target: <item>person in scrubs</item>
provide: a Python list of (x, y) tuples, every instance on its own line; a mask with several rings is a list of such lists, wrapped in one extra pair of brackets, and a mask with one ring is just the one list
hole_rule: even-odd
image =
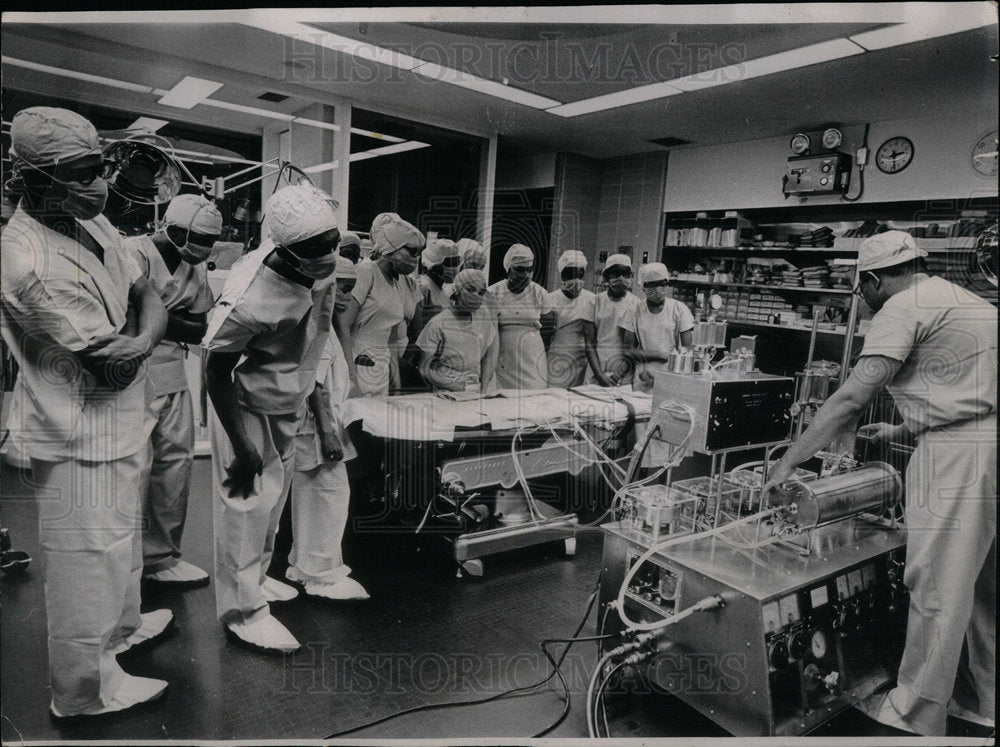
[(228, 635), (237, 642), (258, 650), (281, 652), (298, 649), (300, 643), (270, 612), (269, 603), (295, 598), (296, 589), (266, 575), (274, 546), (274, 538), (293, 473), (296, 435), (303, 406), (315, 386), (317, 371), (330, 331), (336, 288), (333, 278), (339, 232), (333, 199), (311, 185), (292, 185), (276, 191), (265, 204), (267, 240), (235, 263), (210, 319), (203, 346), (207, 350), (206, 383), (215, 413), (210, 425), (213, 470), (216, 609)]
[(902, 417), (902, 425), (874, 424), (863, 428), (877, 441), (913, 438), (917, 442), (906, 472), (905, 520), (907, 536), (904, 582), (910, 593), (906, 641), (895, 688), (863, 701), (862, 710), (890, 729), (927, 736), (944, 736), (948, 712), (973, 721), (992, 722), (995, 718), (996, 541), (997, 466), (997, 308), (963, 288), (924, 271), (922, 259), (926, 255), (906, 232), (890, 231), (865, 239), (859, 247), (857, 291), (874, 312), (859, 360), (849, 378), (817, 412), (812, 424), (769, 472), (767, 492), (789, 478), (795, 466), (832, 442), (843, 430), (852, 429), (884, 386), (889, 390)]
[(207, 314), (215, 302), (209, 286), (205, 262), (222, 231), (223, 219), (214, 203), (201, 195), (185, 194), (174, 197), (165, 211), (163, 228), (154, 234), (125, 240), (125, 246), (135, 257), (145, 277), (160, 297), (169, 314), (166, 334), (150, 358), (149, 376), (153, 389), (153, 397), (149, 405), (149, 415), (154, 421), (151, 438), (152, 458), (149, 480), (143, 503), (143, 579), (182, 587), (207, 584), (210, 576), (202, 569), (182, 559), (180, 548), (187, 510), (195, 439), (193, 407), (184, 364), (186, 345), (200, 343), (207, 326)]
[(350, 351), (348, 363), (352, 385), (351, 396), (389, 396), (393, 365), (398, 367), (398, 356), (406, 346), (398, 344), (399, 338), (406, 339), (400, 328), (409, 328), (415, 335), (422, 323), (420, 297), (415, 279), (411, 275), (416, 268), (426, 240), (421, 232), (397, 215), (388, 213), (376, 217), (372, 227), (373, 250), (377, 258), (373, 262), (357, 264), (357, 278), (353, 293), (353, 299), (346, 310), (336, 316), (335, 324), (338, 337), (345, 352)]
[(588, 367), (603, 386), (611, 384), (602, 373), (596, 350), (596, 335), (594, 323), (597, 296), (583, 287), (587, 264), (586, 256), (581, 251), (572, 250), (561, 253), (557, 265), (562, 287), (548, 294), (548, 306), (555, 311), (554, 333), (547, 350), (548, 387), (567, 388), (583, 384)]
[(444, 286), (451, 283), (458, 271), (461, 259), (458, 247), (453, 241), (441, 238), (430, 240), (421, 255), (421, 263), (426, 272), (419, 276), (418, 282), (422, 300), (424, 324), (449, 305), (448, 297), (445, 292)]
[(337, 254), (347, 260), (352, 264), (358, 264), (361, 260), (362, 251), (360, 238), (357, 233), (350, 231), (343, 231), (341, 235), (341, 239)]
[[(363, 586), (349, 576), (351, 569), (343, 561), (341, 545), (347, 522), (351, 494), (345, 462), (355, 458), (357, 453), (343, 425), (340, 410), (350, 389), (347, 362), (337, 336), (330, 334), (318, 368), (315, 386), (302, 410), (295, 443), (294, 473), (291, 485), (291, 514), (293, 539), (285, 576), (287, 580), (302, 584), (306, 595), (332, 600), (361, 600), (370, 598)], [(338, 253), (336, 275), (338, 303), (346, 287), (357, 278), (353, 262)]]
[(166, 681), (129, 675), (117, 663), (115, 654), (158, 639), (174, 622), (169, 609), (140, 614), (141, 537), (138, 529), (140, 492), (148, 457), (149, 432), (145, 416), (148, 380), (146, 362), (165, 332), (168, 317), (162, 303), (122, 245), (117, 231), (102, 214), (108, 194), (99, 136), (90, 122), (72, 110), (34, 106), (16, 113), (11, 124), (12, 179), (7, 185), (18, 197), (17, 208), (3, 232), (0, 254), (0, 331), (20, 369), (6, 426), (19, 450), (30, 459), (33, 487), (38, 500), (40, 544), (42, 548), (52, 716), (56, 719), (116, 713), (159, 698), (166, 691)]
[(630, 291), (632, 280), (632, 267), (630, 258), (623, 254), (613, 254), (607, 258), (602, 273), (602, 279), (606, 289), (596, 296), (594, 321), (596, 333), (596, 350), (603, 378), (594, 374), (593, 381), (605, 385), (624, 385), (633, 383), (634, 365), (626, 354), (620, 323), (624, 316), (635, 311), (641, 301)]
[(546, 354), (541, 332), (543, 325), (550, 327), (555, 315), (548, 307), (547, 292), (531, 279), (534, 268), (534, 254), (530, 248), (521, 244), (513, 244), (506, 253), (503, 262), (507, 278), (489, 287), (489, 293), (496, 307), (499, 338), (499, 356), (496, 373), (496, 385), (502, 389), (540, 390), (547, 387), (548, 375)]
[(449, 307), (431, 319), (421, 332), (416, 344), (422, 353), (420, 373), (433, 390), (486, 392), (495, 370), (499, 350), (497, 330), (493, 318), (481, 307), (487, 292), (486, 278), (482, 271), (469, 269), (459, 272), (453, 283)]
[(476, 240), (469, 238), (464, 238), (455, 243), (460, 253), (461, 261), (460, 269), (476, 269), (485, 271), (488, 257), (485, 248)]
[(646, 298), (627, 314), (623, 315), (619, 322), (626, 354), (636, 362), (635, 387), (642, 391), (650, 391), (653, 386), (653, 370), (668, 359), (671, 352), (681, 347), (690, 347), (694, 325), (693, 315), (686, 305), (667, 296), (669, 272), (663, 263), (650, 263), (640, 266), (638, 280)]

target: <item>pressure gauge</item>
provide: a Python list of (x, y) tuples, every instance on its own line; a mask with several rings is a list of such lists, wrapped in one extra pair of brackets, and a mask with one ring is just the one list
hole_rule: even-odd
[(821, 141), (824, 149), (831, 150), (838, 148), (843, 141), (843, 136), (841, 131), (836, 128), (828, 128), (823, 132)]
[(803, 155), (809, 151), (811, 143), (809, 136), (803, 133), (797, 133), (791, 138), (790, 145), (791, 150), (797, 155)]
[(716, 293), (712, 293), (709, 298), (709, 304), (713, 310), (717, 310), (723, 306), (723, 300), (721, 296)]
[(827, 641), (825, 633), (821, 629), (816, 629), (812, 634), (810, 644), (810, 651), (813, 657), (817, 659), (822, 659), (826, 656), (827, 650)]

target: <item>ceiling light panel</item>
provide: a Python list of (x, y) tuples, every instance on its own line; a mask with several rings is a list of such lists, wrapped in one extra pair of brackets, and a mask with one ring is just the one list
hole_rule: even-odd
[(360, 135), (367, 137), (386, 141), (392, 143), (400, 143), (405, 141), (404, 139), (386, 134), (355, 127), (351, 127), (349, 131), (353, 134)]
[(189, 109), (204, 101), (213, 93), (223, 87), (222, 83), (186, 75), (182, 80), (166, 93), (157, 103), (178, 108)]
[(139, 117), (136, 121), (131, 124), (128, 129), (134, 130), (138, 129), (150, 132), (156, 132), (163, 127), (169, 124), (169, 121), (150, 117)]
[(0, 55), (0, 62), (10, 65), (40, 72), (98, 84), (141, 93), (149, 93), (153, 91), (152, 87), (133, 83), (66, 69)]

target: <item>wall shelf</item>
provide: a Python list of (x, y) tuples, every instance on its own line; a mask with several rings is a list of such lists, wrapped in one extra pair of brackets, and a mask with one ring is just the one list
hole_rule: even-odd
[(800, 293), (807, 293), (823, 295), (851, 295), (853, 291), (848, 288), (832, 288), (760, 284), (724, 282), (717, 282), (706, 280), (687, 280), (675, 277), (670, 280), (671, 283), (703, 286), (754, 289), (765, 291), (778, 292), (788, 291)]

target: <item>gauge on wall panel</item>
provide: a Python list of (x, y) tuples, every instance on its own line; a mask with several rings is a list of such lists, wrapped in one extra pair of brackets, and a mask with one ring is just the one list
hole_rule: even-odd
[(894, 174), (903, 170), (911, 163), (914, 153), (914, 147), (911, 139), (901, 136), (896, 136), (885, 141), (876, 151), (875, 160), (877, 166), (883, 173)]
[(823, 132), (821, 141), (824, 148), (828, 150), (832, 150), (837, 148), (843, 143), (843, 134), (838, 128), (828, 128)]
[(809, 136), (803, 133), (797, 133), (791, 138), (790, 145), (791, 150), (797, 155), (803, 155), (809, 151), (811, 143)]
[(810, 651), (813, 657), (817, 659), (821, 659), (825, 658), (827, 651), (827, 641), (825, 633), (820, 629), (815, 629), (812, 634), (810, 642)]
[(994, 130), (982, 136), (973, 146), (971, 154), (971, 164), (976, 173), (984, 177), (996, 177), (998, 173), (998, 131)]

